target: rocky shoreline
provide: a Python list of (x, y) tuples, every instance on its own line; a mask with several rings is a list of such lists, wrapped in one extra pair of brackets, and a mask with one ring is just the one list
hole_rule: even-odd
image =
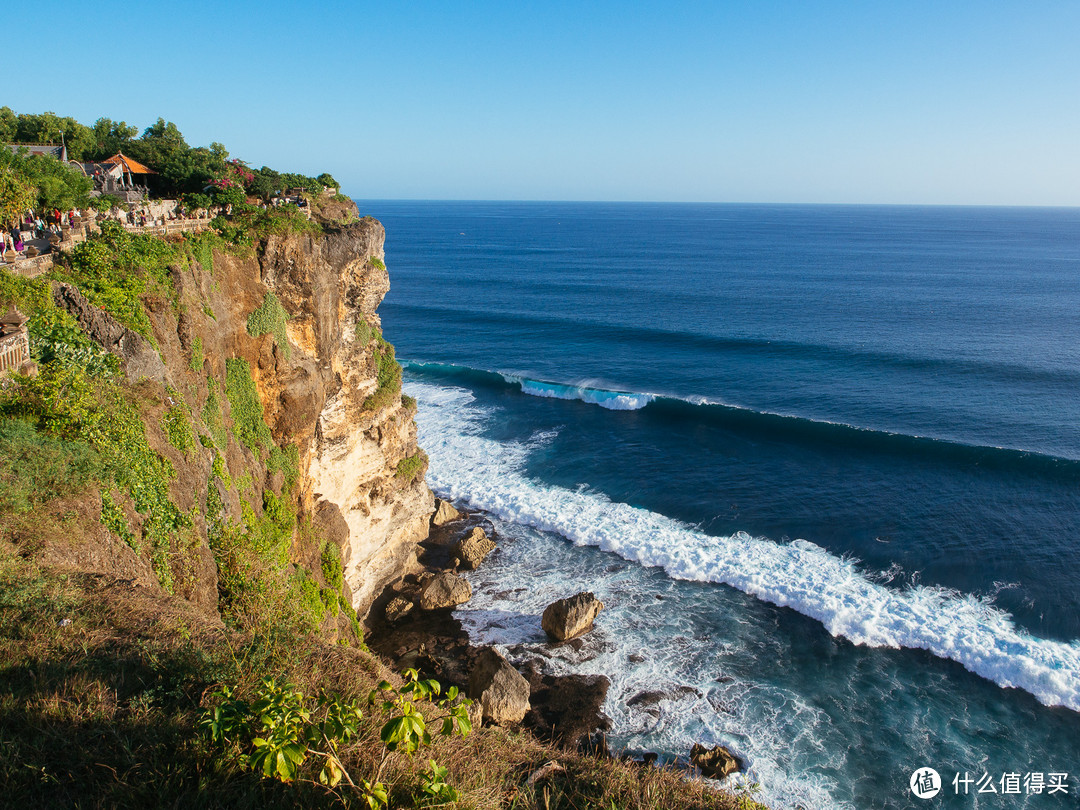
[[(438, 498), (429, 536), (420, 545), (417, 570), (388, 585), (375, 600), (368, 618), (368, 646), (400, 671), (411, 667), (447, 686), (454, 686), (478, 699), (477, 672), (508, 664), (493, 648), (474, 646), (452, 610), (471, 597), (471, 589), (458, 572), (477, 568), (487, 554), (496, 549), (493, 524), (480, 512), (460, 511)], [(543, 655), (515, 646), (516, 672), (528, 687), (523, 717), (501, 725), (519, 725), (546, 742), (604, 757), (612, 756), (604, 737), (612, 722), (601, 710), (611, 682), (604, 676), (546, 674)], [(578, 649), (603, 605), (590, 594), (567, 595), (536, 617), (554, 647), (570, 645)], [(695, 745), (686, 758), (670, 763), (715, 780), (746, 768), (744, 762), (725, 748)], [(645, 766), (658, 764), (658, 754), (646, 751), (639, 760), (623, 755)], [(477, 706), (473, 722), (492, 722)], [(642, 703), (663, 695), (658, 692), (636, 696)]]
[[(437, 588), (436, 578), (456, 577), (458, 571), (474, 569), (481, 562), (467, 553), (473, 546), (488, 551), (495, 549), (493, 525), (480, 513), (460, 512), (439, 500), (428, 538), (420, 543), (419, 570), (389, 584), (375, 600), (368, 617), (368, 646), (398, 669), (415, 668), (424, 676), (438, 679), (445, 686), (456, 686), (464, 692), (469, 691), (469, 677), (488, 648), (474, 646), (453, 613), (453, 606), (422, 608), (426, 595)], [(611, 724), (601, 710), (610, 682), (603, 676), (568, 675), (557, 676), (544, 673), (543, 658), (536, 656), (516, 668), (528, 685), (528, 708), (520, 724), (539, 738), (569, 748), (595, 749)], [(478, 528), (488, 544), (479, 538)]]

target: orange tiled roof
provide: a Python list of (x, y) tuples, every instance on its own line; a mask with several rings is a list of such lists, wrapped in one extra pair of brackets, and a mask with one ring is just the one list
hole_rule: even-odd
[(104, 163), (117, 164), (121, 164), (129, 172), (133, 174), (151, 174), (155, 172), (132, 158), (126, 157), (121, 153), (103, 161)]

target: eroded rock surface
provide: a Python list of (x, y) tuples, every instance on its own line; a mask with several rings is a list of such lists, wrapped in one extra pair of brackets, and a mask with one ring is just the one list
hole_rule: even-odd
[(477, 656), (469, 677), (468, 693), (470, 697), (479, 702), (482, 708), (484, 721), (504, 726), (520, 723), (530, 708), (530, 688), (527, 680), (495, 649), (488, 647)]
[(714, 779), (722, 779), (730, 774), (743, 769), (742, 762), (729, 750), (723, 746), (715, 746), (709, 750), (700, 744), (695, 744), (690, 753), (690, 762), (700, 770), (703, 776)]
[(449, 502), (439, 498), (435, 498), (435, 510), (431, 520), (433, 526), (441, 526), (460, 518), (460, 512)]
[(542, 616), (541, 624), (546, 634), (554, 641), (563, 641), (581, 636), (591, 630), (595, 619), (605, 605), (590, 592), (583, 592), (567, 599), (558, 600), (547, 607)]
[(453, 555), (457, 564), (462, 570), (475, 570), (486, 556), (496, 548), (496, 544), (490, 539), (482, 528), (474, 527), (470, 533), (455, 545)]
[(419, 605), (423, 610), (434, 610), (451, 608), (468, 601), (472, 595), (471, 585), (465, 579), (451, 572), (443, 572), (435, 576), (422, 587)]

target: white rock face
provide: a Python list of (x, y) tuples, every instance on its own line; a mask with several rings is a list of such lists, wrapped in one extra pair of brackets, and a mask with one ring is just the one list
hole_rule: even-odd
[(364, 405), (377, 388), (377, 367), (374, 354), (378, 344), (373, 336), (381, 326), (375, 311), (389, 288), (389, 278), (381, 263), (368, 260), (383, 257), (383, 235), (380, 227), (365, 230), (353, 241), (329, 241), (325, 259), (342, 269), (336, 277), (337, 287), (313, 296), (311, 326), (307, 328), (303, 317), (290, 321), (290, 337), (324, 358), (338, 386), (322, 407), (307, 455), (306, 488), (313, 506), (325, 501), (337, 507), (349, 530), (341, 546), (345, 580), (352, 594), (352, 604), (362, 618), (367, 614), (373, 599), (386, 584), (415, 568), (417, 544), (427, 537), (430, 518), (435, 509), (434, 497), (420, 474), (410, 479), (397, 475), (399, 463), (419, 452), (413, 413), (396, 397), (378, 410)]
[(338, 507), (349, 530), (347, 545), (342, 550), (345, 579), (353, 595), (352, 604), (362, 617), (380, 589), (414, 567), (417, 544), (427, 537), (430, 516), (434, 509), (434, 497), (422, 479), (404, 483), (395, 475), (398, 462), (416, 452), (415, 426), (411, 418), (403, 418), (400, 408), (388, 408), (364, 431), (351, 422), (335, 396), (320, 416), (318, 432), (312, 449), (309, 477), (313, 491)]

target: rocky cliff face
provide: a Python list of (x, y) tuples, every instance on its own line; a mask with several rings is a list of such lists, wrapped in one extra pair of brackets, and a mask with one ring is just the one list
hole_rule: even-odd
[(277, 294), (291, 317), (287, 326), (290, 341), (313, 366), (290, 364), (279, 374), (277, 360), (258, 382), (268, 406), (268, 420), (278, 435), (302, 437), (303, 507), (317, 517), (319, 525), (341, 545), (346, 578), (355, 608), (363, 615), (378, 591), (410, 566), (418, 542), (426, 537), (434, 500), (419, 471), (398, 472), (405, 459), (420, 458), (412, 407), (395, 394), (387, 405), (371, 404), (379, 389), (378, 334), (381, 325), (375, 310), (390, 287), (383, 261), (384, 228), (372, 219), (330, 233), (319, 241), (291, 238), (271, 238), (261, 261), (262, 283)]
[[(400, 370), (383, 338), (376, 310), (390, 286), (383, 259), (384, 229), (375, 219), (357, 217), (354, 206), (322, 221), (322, 233), (288, 230), (260, 238), (247, 250), (219, 250), (170, 271), (177, 298), (146, 301), (158, 350), (86, 302), (78, 291), (67, 287), (53, 294), (101, 344), (123, 357), (128, 378), (145, 388), (142, 409), (150, 446), (169, 461), (176, 473), (170, 487), (176, 507), (192, 517), (195, 536), (181, 554), (174, 548), (173, 578), (181, 595), (209, 609), (217, 608), (219, 567), (212, 552), (213, 502), (224, 519), (239, 524), (263, 516), (266, 490), (289, 500), (299, 517), (288, 557), (314, 576), (316, 589), (334, 585), (319, 574), (327, 541), (340, 549), (347, 597), (362, 619), (382, 586), (411, 569), (418, 542), (426, 537), (434, 500), (423, 479), (427, 459), (416, 445), (415, 405), (400, 395)], [(180, 450), (164, 430), (165, 415), (180, 402), (200, 440)], [(235, 389), (253, 385), (259, 403), (245, 409)], [(287, 488), (280, 458), (294, 459), (296, 480)], [(137, 534), (142, 517), (128, 504), (121, 505)]]

